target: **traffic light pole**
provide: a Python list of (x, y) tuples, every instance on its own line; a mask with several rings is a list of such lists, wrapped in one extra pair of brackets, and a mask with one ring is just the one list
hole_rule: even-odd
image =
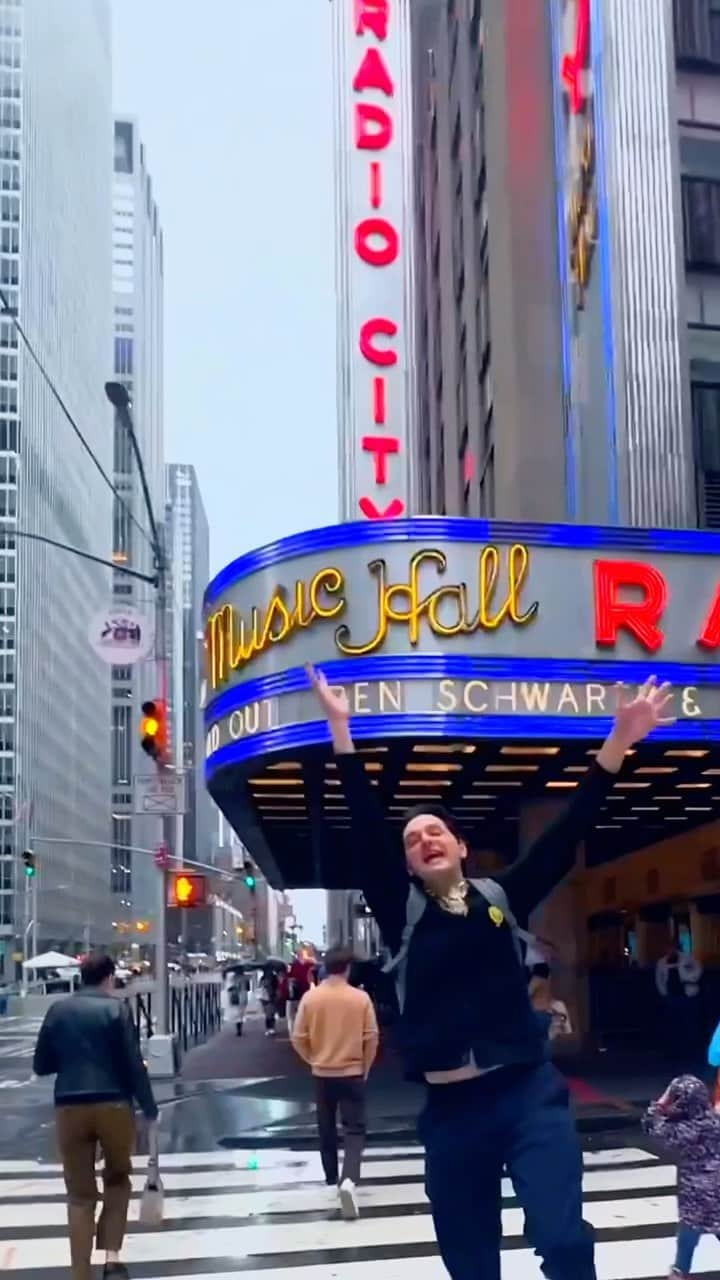
[(23, 937), (23, 964), (21, 972), (21, 988), (23, 996), (27, 995), (29, 976), (29, 970), (26, 966), (26, 961), (30, 958), (28, 954), (28, 938), (32, 927), (31, 908), (31, 877), (25, 875)]
[[(168, 564), (166, 551), (156, 520), (142, 454), (138, 442), (130, 410), (130, 398), (126, 385), (116, 382), (107, 382), (104, 389), (128, 435), (137, 467), (150, 529), (156, 576), (156, 662), (161, 685), (161, 694), (166, 710), (168, 706), (168, 684), (169, 652), (167, 618), (168, 592)], [(163, 864), (157, 871), (156, 976), (157, 988), (155, 1012), (157, 1037), (168, 1037), (170, 1033), (169, 1016), (169, 980), (167, 962), (167, 883), (166, 868)], [(166, 848), (171, 848), (172, 832), (172, 819), (166, 816), (162, 818), (163, 842)], [(166, 757), (157, 762), (160, 774), (169, 773), (170, 766)]]
[[(167, 957), (167, 869), (164, 863), (157, 868), (156, 948), (156, 1034), (163, 1036), (170, 1035), (169, 1008), (169, 979)], [(156, 657), (161, 683), (161, 696), (167, 713), (168, 701), (168, 671), (169, 661), (167, 615), (167, 562), (164, 549), (158, 540), (156, 551), (156, 565), (158, 581), (156, 596)], [(163, 842), (166, 849), (171, 848), (170, 837), (171, 819), (165, 816), (162, 820)], [(168, 770), (167, 759), (158, 762), (158, 770), (163, 773)]]

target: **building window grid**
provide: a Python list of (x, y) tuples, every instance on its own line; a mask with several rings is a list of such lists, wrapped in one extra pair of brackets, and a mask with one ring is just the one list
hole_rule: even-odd
[(112, 844), (110, 860), (110, 885), (112, 893), (118, 895), (129, 895), (132, 891), (132, 852), (130, 848), (132, 832), (132, 823), (126, 818), (112, 817)]
[(111, 768), (113, 785), (121, 784), (130, 785), (131, 781), (132, 757), (132, 738), (131, 707), (122, 704), (112, 706)]

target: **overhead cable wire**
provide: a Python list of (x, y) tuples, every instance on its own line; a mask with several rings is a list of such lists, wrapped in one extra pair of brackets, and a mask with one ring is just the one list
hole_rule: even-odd
[(138, 520), (98, 458), (76, 421), (28, 338), (13, 308), (9, 304), (5, 293), (0, 287), (0, 301), (3, 309), (1, 313), (12, 322), (32, 360), (71, 427), (96, 468), (122, 508), (146, 540), (152, 550), (154, 544), (149, 533)]

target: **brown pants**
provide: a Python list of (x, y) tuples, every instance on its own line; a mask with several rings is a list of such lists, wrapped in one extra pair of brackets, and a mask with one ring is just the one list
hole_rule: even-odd
[(95, 1233), (95, 1209), (98, 1198), (95, 1170), (96, 1153), (98, 1144), (104, 1158), (103, 1181), (104, 1185), (103, 1206), (97, 1226), (97, 1248), (116, 1251), (121, 1249), (125, 1233), (131, 1188), (130, 1174), (135, 1135), (134, 1115), (127, 1103), (90, 1103), (57, 1107), (56, 1126), (68, 1197), (68, 1214), (73, 1280), (91, 1280), (91, 1258)]

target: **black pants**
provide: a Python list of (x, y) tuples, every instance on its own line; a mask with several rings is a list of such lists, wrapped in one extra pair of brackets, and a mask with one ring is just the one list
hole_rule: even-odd
[(274, 1002), (263, 1002), (263, 1008), (265, 1023), (265, 1027), (266, 1031), (271, 1031), (275, 1030), (276, 1014), (276, 1007)]
[(327, 1183), (335, 1186), (338, 1182), (338, 1158), (337, 1113), (339, 1108), (343, 1128), (344, 1154), (342, 1180), (348, 1179), (355, 1184), (359, 1183), (365, 1136), (365, 1080), (361, 1077), (315, 1077), (317, 1118), (321, 1159)]
[(525, 1214), (525, 1236), (542, 1260), (543, 1272), (551, 1280), (595, 1280), (592, 1228), (582, 1219), (582, 1157), (565, 1082), (552, 1065), (546, 1063), (535, 1067), (502, 1069), (466, 1083), (430, 1087), (428, 1104), (420, 1118), (419, 1132), (426, 1149), (426, 1187), (431, 1206), (440, 1252), (452, 1280), (500, 1280), (501, 1180), (505, 1168), (512, 1181), (517, 1199)]

